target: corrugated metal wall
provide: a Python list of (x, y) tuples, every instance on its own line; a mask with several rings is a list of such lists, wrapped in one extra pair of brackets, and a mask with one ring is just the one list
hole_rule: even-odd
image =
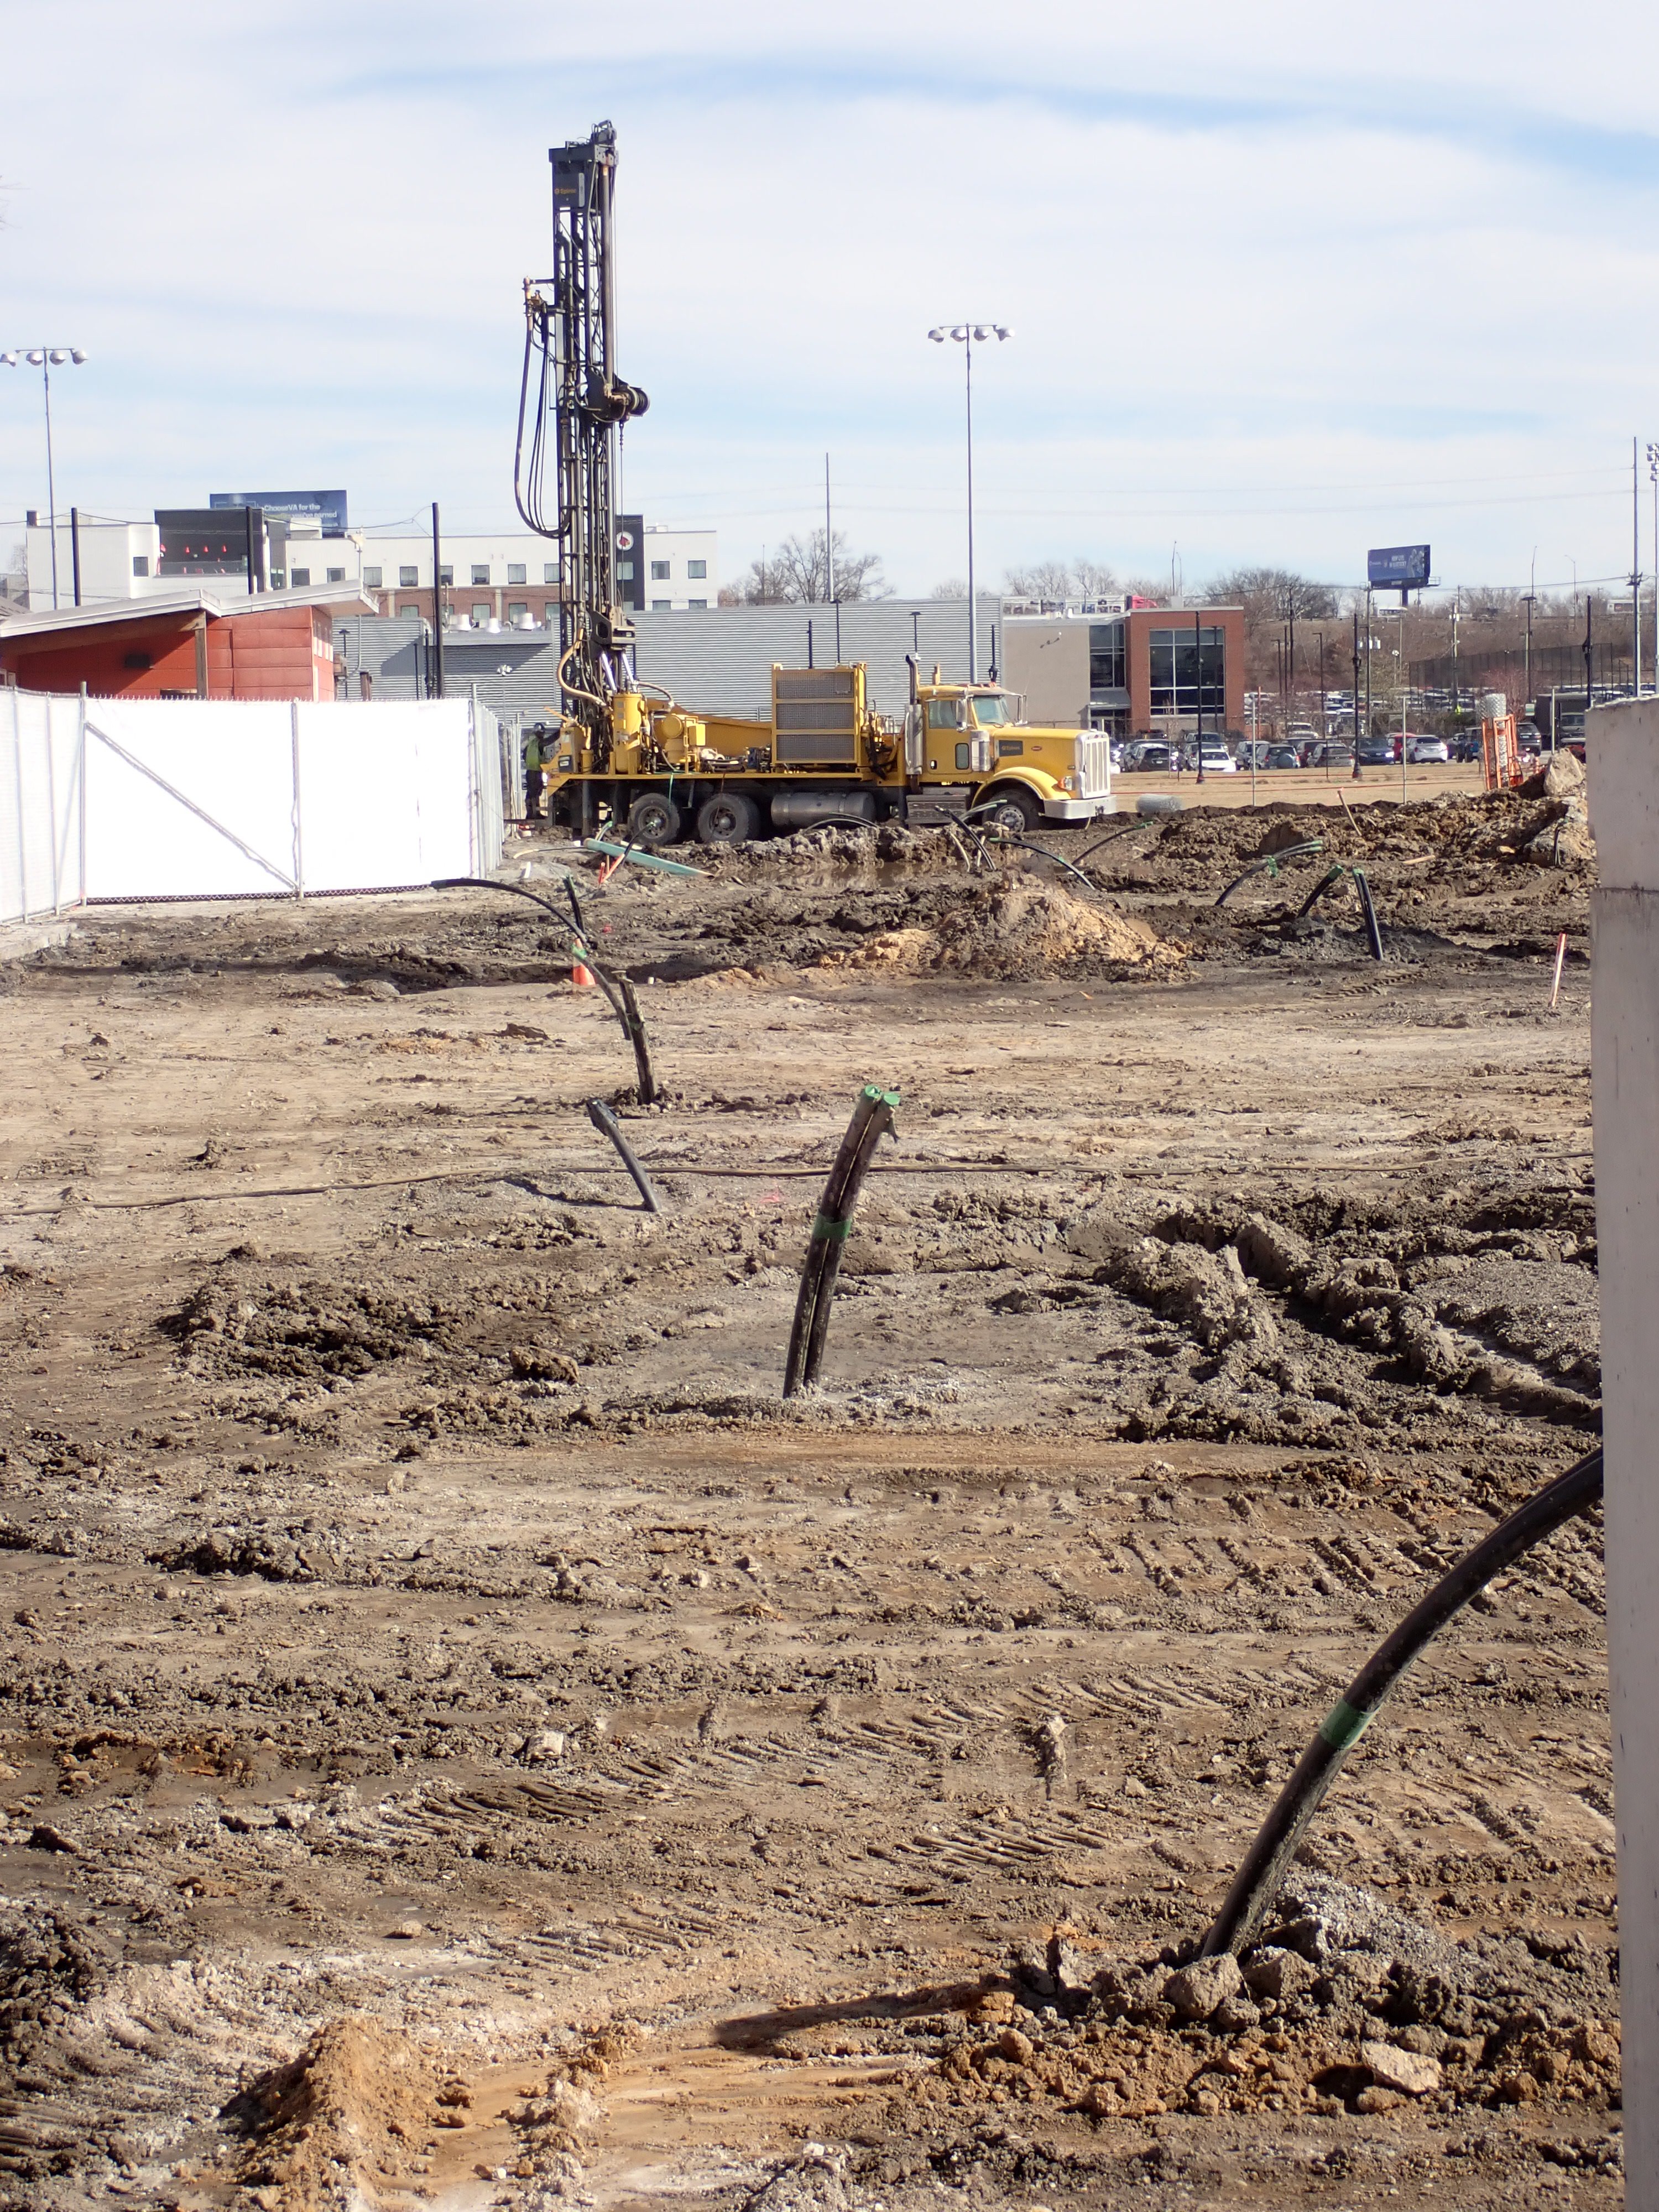
[[(771, 665), (805, 666), (808, 659), (807, 624), (812, 626), (811, 658), (819, 667), (836, 661), (836, 618), (834, 607), (757, 606), (638, 615), (638, 672), (696, 711), (748, 716), (769, 715)], [(904, 654), (916, 649), (926, 679), (938, 663), (949, 681), (967, 677), (968, 603), (893, 599), (841, 608), (841, 660), (867, 663), (871, 703), (885, 714), (901, 714), (908, 694)], [(509, 721), (531, 721), (556, 712), (556, 642), (544, 632), (445, 632), (446, 690), (460, 694), (476, 684), (480, 700)], [(351, 617), (337, 623), (337, 639), (343, 649), (349, 696), (356, 696), (358, 668), (372, 672), (375, 697), (416, 697), (427, 665), (418, 617)], [(981, 593), (979, 604), (981, 674), (989, 673), (994, 629), (1000, 649), (1000, 599)]]

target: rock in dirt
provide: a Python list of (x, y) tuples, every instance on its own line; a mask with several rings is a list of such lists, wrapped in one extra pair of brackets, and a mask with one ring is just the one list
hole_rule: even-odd
[(1314, 1967), (1297, 1953), (1280, 1947), (1268, 1946), (1254, 1951), (1243, 1963), (1243, 1977), (1254, 1996), (1282, 2002), (1299, 1996), (1312, 1987), (1318, 1976)]
[(1237, 1996), (1243, 1987), (1243, 1977), (1237, 1960), (1229, 1953), (1199, 1960), (1171, 1973), (1163, 1985), (1162, 1996), (1183, 2021), (1196, 2021), (1208, 2019), (1224, 2002)]
[(1360, 2045), (1360, 2063), (1370, 2070), (1375, 2085), (1413, 2097), (1425, 2094), (1440, 2087), (1443, 2070), (1438, 2061), (1429, 2055), (1406, 2051), (1392, 2045), (1368, 2039)]
[(1571, 751), (1561, 750), (1553, 753), (1548, 762), (1519, 786), (1519, 796), (1527, 799), (1566, 799), (1583, 793), (1588, 784), (1585, 765)]

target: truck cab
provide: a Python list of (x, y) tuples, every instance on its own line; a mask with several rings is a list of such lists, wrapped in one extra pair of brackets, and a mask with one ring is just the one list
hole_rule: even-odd
[(1034, 826), (1039, 821), (1086, 820), (1112, 809), (1109, 738), (1101, 733), (1028, 723), (1023, 699), (995, 684), (946, 684), (935, 670), (932, 684), (918, 684), (906, 726), (907, 775), (925, 787), (973, 785), (971, 805), (976, 815), (1012, 829)]

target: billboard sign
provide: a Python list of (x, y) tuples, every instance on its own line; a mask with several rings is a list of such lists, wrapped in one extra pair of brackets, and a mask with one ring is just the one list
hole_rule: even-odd
[(343, 536), (347, 530), (347, 491), (343, 489), (296, 490), (262, 493), (214, 493), (210, 495), (210, 507), (216, 509), (249, 507), (262, 508), (265, 514), (293, 518), (316, 519), (325, 536)]
[(1426, 544), (1369, 550), (1367, 558), (1368, 583), (1374, 586), (1404, 590), (1426, 587), (1430, 582), (1431, 548)]

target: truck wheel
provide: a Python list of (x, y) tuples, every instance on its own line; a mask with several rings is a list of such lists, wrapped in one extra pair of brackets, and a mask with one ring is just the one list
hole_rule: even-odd
[(729, 846), (744, 843), (756, 836), (759, 814), (754, 801), (744, 793), (716, 793), (703, 802), (696, 817), (696, 833), (698, 842), (706, 846)]
[(626, 823), (629, 841), (653, 848), (678, 843), (683, 834), (683, 818), (678, 805), (667, 794), (647, 791), (636, 797), (629, 809)]
[(993, 793), (990, 800), (975, 816), (978, 822), (1021, 836), (1036, 827), (1041, 817), (1041, 809), (1035, 798), (1018, 787), (1011, 787)]

